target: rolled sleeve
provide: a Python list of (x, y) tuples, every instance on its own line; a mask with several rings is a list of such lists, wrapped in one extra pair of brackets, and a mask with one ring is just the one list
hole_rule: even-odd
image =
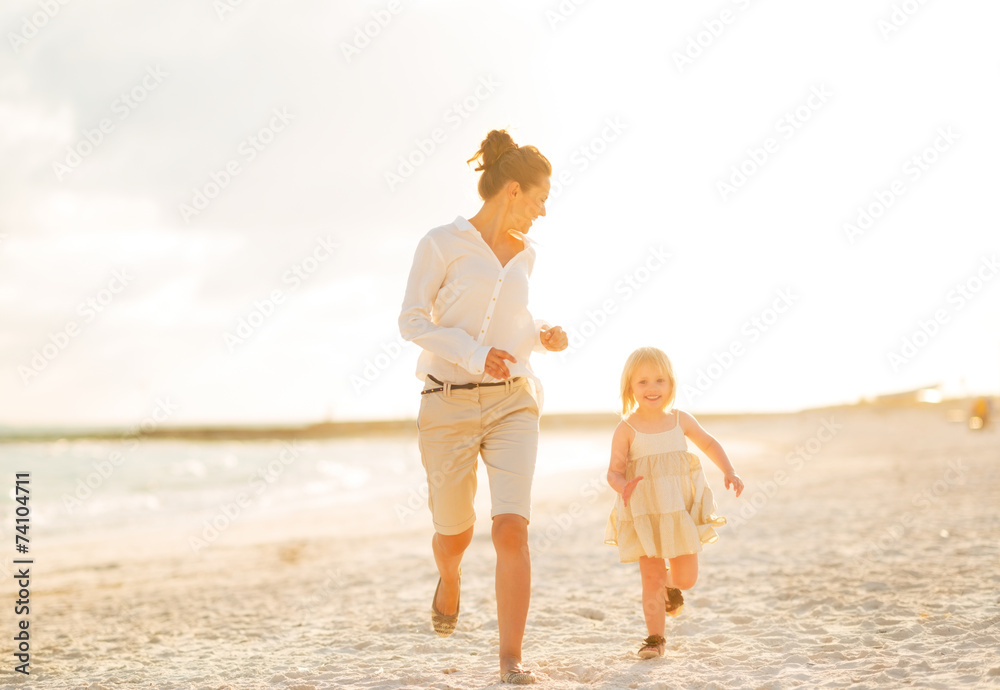
[(484, 348), (463, 329), (442, 327), (432, 321), (432, 308), (438, 292), (445, 281), (447, 266), (431, 237), (426, 236), (418, 243), (408, 280), (398, 324), (401, 337), (450, 362), (457, 364), (474, 373), (482, 373), (489, 348)]
[(485, 371), (485, 363), (489, 353), (492, 348), (488, 346), (480, 346), (468, 363), (468, 364), (462, 364), (462, 366), (473, 373), (480, 374)]

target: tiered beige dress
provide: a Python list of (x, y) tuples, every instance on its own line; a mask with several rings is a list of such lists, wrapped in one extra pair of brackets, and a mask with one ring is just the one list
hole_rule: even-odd
[(626, 471), (626, 481), (638, 476), (643, 477), (631, 494), (628, 507), (624, 507), (623, 498), (619, 494), (606, 527), (605, 544), (618, 545), (621, 563), (635, 562), (642, 556), (669, 558), (702, 551), (702, 545), (717, 541), (718, 536), (714, 528), (726, 524), (726, 519), (715, 514), (717, 508), (698, 456), (687, 451), (687, 442), (674, 410), (674, 428), (665, 432), (650, 434), (635, 430), (635, 437), (630, 447)]

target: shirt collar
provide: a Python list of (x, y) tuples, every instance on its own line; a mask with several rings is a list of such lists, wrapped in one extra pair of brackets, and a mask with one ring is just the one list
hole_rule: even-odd
[[(477, 233), (479, 232), (472, 223), (462, 216), (458, 216), (452, 224), (461, 231), (469, 231)], [(527, 235), (515, 230), (511, 230), (510, 233), (511, 234), (524, 242), (526, 247), (537, 245), (536, 241)]]
[(464, 231), (469, 231), (478, 232), (474, 225), (465, 218), (461, 216), (458, 216), (453, 223), (459, 230)]

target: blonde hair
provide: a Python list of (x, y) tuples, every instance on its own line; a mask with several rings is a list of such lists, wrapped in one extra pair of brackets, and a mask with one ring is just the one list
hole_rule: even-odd
[(670, 393), (663, 406), (664, 410), (675, 401), (676, 382), (671, 363), (668, 357), (663, 351), (653, 347), (642, 347), (631, 353), (626, 362), (622, 373), (621, 384), (622, 416), (626, 416), (637, 408), (638, 404), (632, 391), (631, 380), (637, 369), (643, 365), (649, 364), (665, 374), (670, 384)]

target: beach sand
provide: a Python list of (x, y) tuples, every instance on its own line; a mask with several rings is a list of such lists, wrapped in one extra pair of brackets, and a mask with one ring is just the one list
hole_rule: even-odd
[[(748, 487), (741, 499), (723, 491), (719, 470), (703, 461), (721, 513), (731, 520), (700, 558), (701, 575), (680, 617), (668, 620), (666, 657), (642, 662), (634, 654), (646, 633), (641, 612), (638, 567), (618, 562), (616, 549), (601, 543), (613, 496), (600, 469), (541, 474), (536, 482), (531, 529), (533, 585), (523, 658), (545, 688), (997, 687), (1000, 679), (1000, 429), (972, 432), (947, 418), (945, 405), (912, 409), (851, 408), (786, 415), (720, 418), (704, 424), (724, 444)], [(166, 527), (99, 534), (38, 548), (32, 582), (32, 674), (14, 674), (10, 655), (0, 672), (3, 685), (42, 688), (465, 688), (498, 687), (497, 631), (488, 509), (483, 509), (463, 565), (462, 611), (456, 634), (441, 640), (430, 628), (429, 604), (437, 579), (430, 550), (430, 517), (424, 506), (407, 522), (366, 518), (395, 508), (378, 504), (319, 513), (287, 512), (270, 519), (235, 524), (225, 540), (193, 554), (183, 536)], [(5, 589), (5, 637), (11, 635), (11, 588)], [(605, 456), (611, 433), (596, 452)]]

